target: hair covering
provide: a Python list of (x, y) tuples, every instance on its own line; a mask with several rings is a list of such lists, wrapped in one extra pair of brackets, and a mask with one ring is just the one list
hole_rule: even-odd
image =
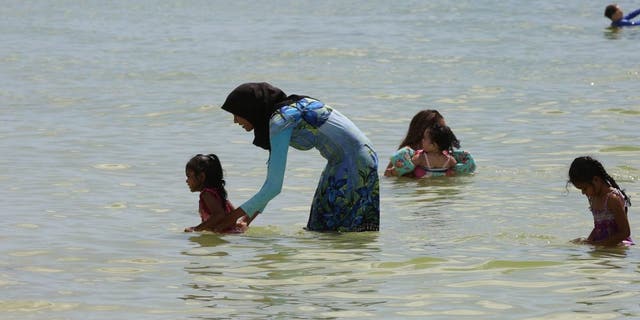
[(270, 150), (269, 131), (269, 121), (273, 113), (280, 107), (294, 102), (303, 97), (295, 95), (288, 96), (281, 90), (264, 81), (260, 83), (246, 83), (242, 84), (233, 90), (227, 97), (222, 107), (222, 109), (245, 119), (251, 123), (254, 128), (254, 137), (253, 144), (264, 149)]

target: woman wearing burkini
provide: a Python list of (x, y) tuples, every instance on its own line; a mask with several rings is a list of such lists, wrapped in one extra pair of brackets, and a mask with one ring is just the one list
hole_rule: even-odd
[(254, 131), (253, 144), (270, 151), (266, 181), (258, 193), (239, 207), (220, 225), (215, 229), (223, 229), (234, 224), (239, 217), (246, 215), (250, 218), (263, 211), (268, 202), (281, 192), (289, 146), (302, 150), (308, 150), (315, 147), (327, 161), (314, 196), (306, 229), (313, 231), (333, 231), (346, 232), (379, 231), (379, 197), (378, 158), (367, 137), (346, 117), (331, 107), (315, 99), (305, 96), (292, 95), (288, 96), (281, 90), (267, 83), (244, 83), (229, 94), (222, 108), (234, 115), (234, 122), (240, 125), (247, 131)]

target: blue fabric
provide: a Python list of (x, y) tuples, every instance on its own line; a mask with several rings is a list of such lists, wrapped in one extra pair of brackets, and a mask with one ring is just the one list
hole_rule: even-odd
[(250, 199), (240, 206), (249, 217), (253, 217), (257, 213), (262, 212), (266, 206), (268, 202), (280, 193), (282, 189), (284, 173), (285, 172), (289, 143), (293, 128), (289, 128), (274, 135), (270, 136), (271, 151), (268, 164), (267, 177), (260, 191)]
[(335, 110), (319, 101), (309, 98), (304, 98), (294, 103), (282, 107), (274, 113), (270, 120), (271, 152), (267, 180), (257, 195), (241, 206), (246, 212), (263, 210), (267, 203), (280, 192), (286, 163), (286, 152), (280, 149), (288, 140), (288, 145), (300, 150), (316, 148), (327, 161), (316, 190), (311, 207), (307, 229), (317, 231), (377, 231), (379, 227), (379, 199), (378, 158), (366, 136), (347, 118)]
[(640, 25), (640, 21), (630, 21), (637, 16), (640, 15), (640, 9), (638, 9), (626, 15), (623, 19), (616, 21), (612, 22), (611, 25), (613, 27), (633, 26), (637, 26)]

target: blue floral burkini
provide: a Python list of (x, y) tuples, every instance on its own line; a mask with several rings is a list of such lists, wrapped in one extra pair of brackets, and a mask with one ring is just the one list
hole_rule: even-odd
[(323, 171), (313, 199), (307, 229), (317, 231), (379, 231), (379, 197), (378, 158), (367, 137), (347, 118), (337, 111), (319, 101), (309, 98), (303, 98), (295, 103), (282, 107), (274, 113), (270, 120), (270, 135), (275, 136), (281, 131), (293, 128), (289, 145), (299, 150), (308, 150), (315, 147), (328, 162)]

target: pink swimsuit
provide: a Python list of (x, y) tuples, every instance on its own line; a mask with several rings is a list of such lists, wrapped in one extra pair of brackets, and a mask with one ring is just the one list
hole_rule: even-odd
[[(212, 195), (216, 201), (223, 203), (224, 210), (226, 214), (228, 214), (235, 209), (229, 200), (224, 200), (221, 196), (217, 188), (205, 188), (200, 192), (199, 203), (199, 212), (202, 222), (208, 220), (211, 216), (211, 210), (207, 207), (205, 202), (203, 198), (203, 193), (208, 193)], [(246, 229), (235, 226), (225, 231), (225, 233), (242, 233)]]
[[(627, 204), (624, 199), (624, 195), (617, 189), (615, 189), (608, 193), (604, 202), (604, 207), (598, 211), (590, 207), (594, 220), (594, 226), (593, 241), (599, 241), (607, 238), (618, 231), (618, 227), (613, 214), (608, 210), (608, 200), (611, 195), (621, 198), (625, 203), (624, 207), (626, 215), (628, 208)], [(621, 242), (625, 245), (633, 245), (634, 243), (630, 236)]]
[(211, 215), (211, 210), (207, 207), (203, 197), (203, 193), (208, 193), (212, 195), (216, 200), (222, 203), (224, 207), (225, 213), (229, 213), (234, 209), (230, 201), (222, 199), (217, 188), (205, 188), (200, 192), (199, 203), (199, 211), (202, 222), (203, 222), (209, 219)]

